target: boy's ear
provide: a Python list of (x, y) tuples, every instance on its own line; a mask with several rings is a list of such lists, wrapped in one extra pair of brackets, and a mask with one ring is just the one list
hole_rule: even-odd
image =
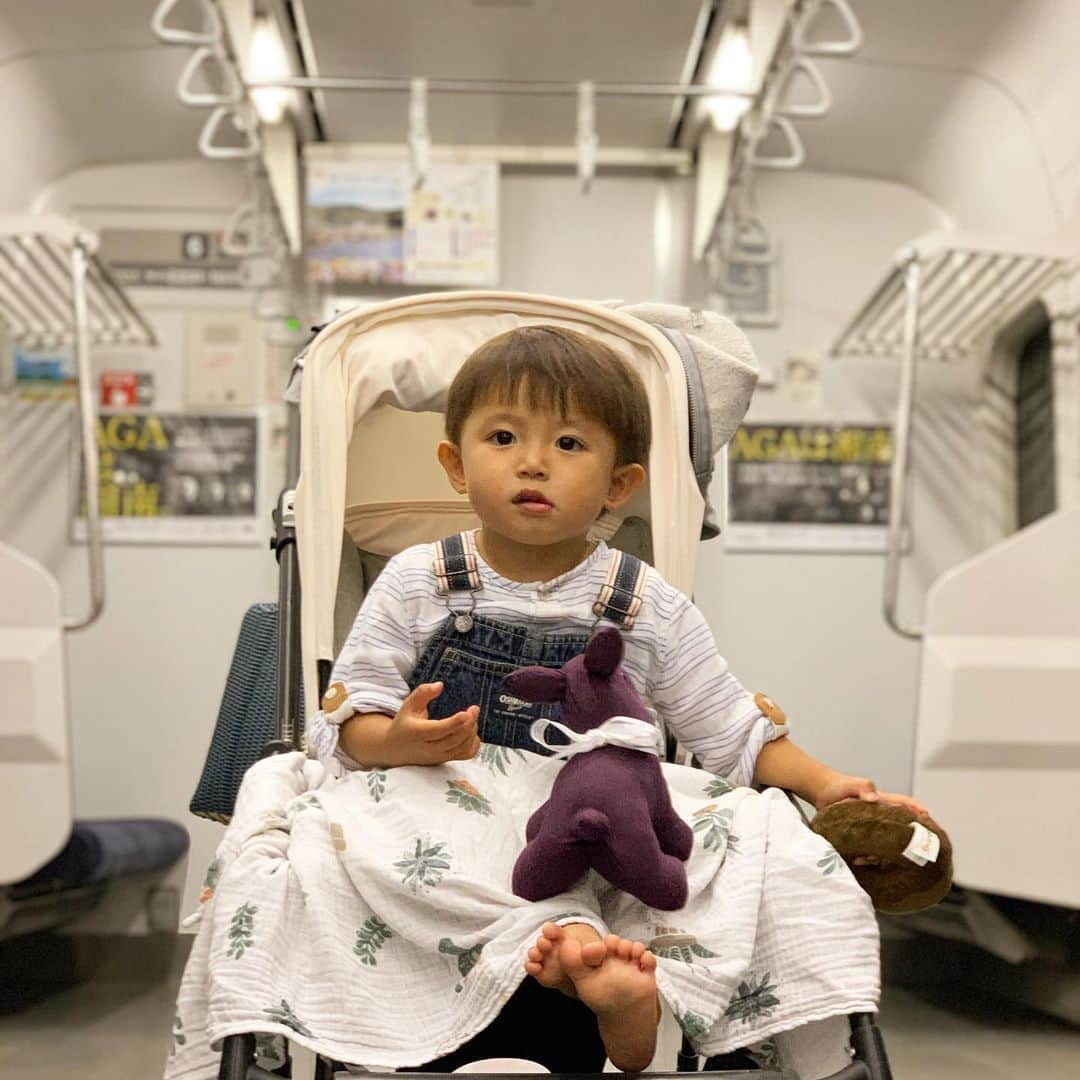
[(438, 444), (437, 453), (438, 459), (445, 471), (451, 485), (458, 494), (467, 494), (467, 488), (460, 449), (456, 444), (444, 440)]
[(646, 478), (645, 469), (638, 462), (616, 467), (613, 471), (608, 495), (604, 502), (604, 508), (611, 512), (626, 503), (630, 498), (643, 484)]

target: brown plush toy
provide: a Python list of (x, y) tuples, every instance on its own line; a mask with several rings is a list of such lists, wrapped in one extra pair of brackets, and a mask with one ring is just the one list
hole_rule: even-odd
[(938, 903), (949, 890), (953, 874), (952, 847), (946, 832), (928, 816), (915, 814), (900, 806), (849, 799), (833, 804), (817, 814), (810, 826), (831, 844), (848, 865), (860, 886), (868, 893), (876, 910), (889, 914), (905, 914), (922, 910)]
[[(869, 896), (876, 910), (889, 914), (913, 913), (936, 905), (950, 890), (953, 872), (951, 843), (945, 831), (927, 815), (916, 815), (900, 806), (847, 799), (829, 806), (814, 818), (811, 827), (832, 845), (852, 871), (858, 883)], [(770, 697), (759, 693), (754, 700), (760, 710), (776, 727), (789, 727), (787, 715)]]

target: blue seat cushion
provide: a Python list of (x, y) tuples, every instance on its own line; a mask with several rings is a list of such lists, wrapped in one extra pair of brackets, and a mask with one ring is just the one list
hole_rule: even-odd
[(190, 843), (187, 829), (175, 822), (162, 819), (139, 819), (83, 820), (75, 822), (68, 843), (53, 859), (21, 884), (48, 886), (58, 888), (89, 884), (131, 874), (159, 869), (171, 865), (187, 852)]

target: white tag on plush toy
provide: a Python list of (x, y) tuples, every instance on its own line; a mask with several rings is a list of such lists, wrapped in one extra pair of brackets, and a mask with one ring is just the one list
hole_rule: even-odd
[(902, 853), (904, 857), (920, 866), (924, 866), (929, 862), (936, 862), (940, 849), (940, 839), (937, 834), (917, 822), (912, 822), (913, 835), (906, 848)]

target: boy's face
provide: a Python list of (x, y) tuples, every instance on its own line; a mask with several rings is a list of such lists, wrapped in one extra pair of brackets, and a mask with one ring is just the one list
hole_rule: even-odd
[(484, 526), (516, 542), (529, 545), (552, 545), (585, 535), (603, 508), (614, 509), (623, 504), (644, 481), (644, 469), (638, 464), (617, 466), (615, 437), (602, 423), (573, 410), (565, 420), (559, 413), (530, 411), (522, 401), (515, 404), (493, 401), (477, 406), (463, 424), (460, 447), (446, 441), (439, 445), (439, 457), (456, 491), (466, 494)]

